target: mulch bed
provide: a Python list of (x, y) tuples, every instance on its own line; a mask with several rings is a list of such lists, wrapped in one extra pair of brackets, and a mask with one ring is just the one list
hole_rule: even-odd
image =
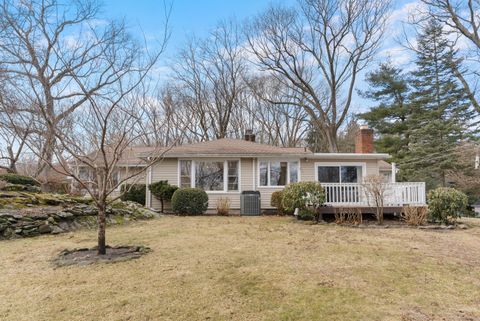
[(84, 248), (69, 250), (64, 250), (53, 260), (53, 264), (57, 267), (76, 265), (83, 266), (96, 263), (110, 263), (121, 262), (136, 259), (150, 252), (150, 248), (143, 246), (121, 246), (113, 247), (107, 246), (105, 255), (98, 255), (97, 251), (98, 251), (97, 247), (91, 248)]

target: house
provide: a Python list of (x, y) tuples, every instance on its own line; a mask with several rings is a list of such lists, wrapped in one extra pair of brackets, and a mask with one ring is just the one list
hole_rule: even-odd
[[(384, 161), (389, 158), (388, 154), (374, 153), (373, 138), (373, 130), (363, 126), (357, 135), (355, 153), (314, 153), (306, 148), (285, 148), (256, 143), (254, 134), (248, 133), (243, 140), (227, 138), (193, 144), (183, 145), (161, 151), (161, 157), (146, 173), (146, 184), (166, 179), (171, 184), (181, 187), (195, 187), (204, 189), (209, 197), (209, 210), (215, 210), (217, 202), (220, 198), (228, 198), (231, 203), (231, 209), (237, 212), (240, 208), (240, 196), (242, 191), (259, 191), (261, 196), (261, 209), (266, 210), (271, 209), (270, 201), (271, 195), (274, 191), (282, 190), (289, 183), (303, 181), (320, 181), (326, 192), (326, 205), (335, 206), (369, 206), (368, 200), (365, 196), (363, 183), (366, 176), (383, 174), (390, 182), (386, 183), (385, 206), (397, 207), (409, 204), (425, 205), (425, 186), (423, 182), (395, 183), (395, 167)], [(147, 189), (146, 206), (155, 209), (160, 209), (160, 203)], [(145, 151), (136, 154), (141, 159), (151, 159), (159, 156), (157, 152)]]
[[(129, 146), (121, 151), (121, 155), (116, 155), (120, 157), (116, 162), (115, 171), (114, 171), (110, 182), (111, 186), (117, 186), (122, 180), (126, 179), (125, 184), (143, 184), (146, 178), (144, 169), (146, 165), (144, 161), (136, 155), (145, 152), (152, 152), (158, 149), (153, 147), (143, 146)], [(72, 164), (73, 167), (77, 169), (77, 173), (80, 178), (92, 187), (96, 185), (95, 175), (91, 167), (86, 164), (96, 163), (98, 158), (100, 158), (99, 153), (91, 152), (86, 158), (88, 157), (89, 161), (84, 163)], [(86, 192), (81, 185), (73, 180), (71, 180), (71, 191), (76, 193), (85, 194)], [(108, 161), (112, 163), (113, 153), (109, 152), (108, 151), (107, 156)], [(119, 195), (121, 186), (118, 186), (114, 192), (113, 196)], [(98, 164), (103, 166), (103, 160), (99, 160)], [(139, 174), (140, 175), (132, 176), (134, 174)], [(128, 177), (133, 176), (132, 178)]]
[(480, 217), (480, 199), (478, 200), (472, 205), (473, 207), (474, 212), (476, 217)]

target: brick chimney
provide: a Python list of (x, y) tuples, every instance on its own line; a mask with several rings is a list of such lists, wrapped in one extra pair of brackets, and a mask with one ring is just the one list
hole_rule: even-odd
[(358, 131), (355, 138), (355, 153), (374, 153), (374, 146), (373, 141), (374, 143), (373, 137), (374, 131), (367, 126), (366, 125), (362, 125)]
[(245, 131), (244, 138), (246, 141), (255, 142), (256, 137), (254, 133), (253, 135), (253, 130), (249, 129), (248, 129)]

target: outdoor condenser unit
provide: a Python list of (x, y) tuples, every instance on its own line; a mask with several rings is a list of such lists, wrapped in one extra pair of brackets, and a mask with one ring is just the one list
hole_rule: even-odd
[(261, 213), (261, 207), (260, 192), (258, 191), (243, 191), (241, 194), (240, 205), (240, 209), (241, 215), (260, 215)]

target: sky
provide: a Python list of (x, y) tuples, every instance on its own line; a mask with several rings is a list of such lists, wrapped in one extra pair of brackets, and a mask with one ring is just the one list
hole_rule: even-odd
[[(238, 22), (255, 16), (273, 4), (293, 5), (296, 0), (173, 0), (170, 21), (171, 36), (160, 64), (166, 66), (169, 62), (192, 35), (203, 38), (220, 21), (224, 19), (235, 18)], [(162, 0), (103, 0), (103, 15), (110, 19), (125, 19), (133, 35), (148, 41), (154, 41), (161, 37), (164, 23), (164, 5)], [(408, 19), (409, 12), (419, 5), (419, 0), (393, 0), (393, 7), (389, 27), (385, 33), (385, 37), (375, 61), (371, 64), (371, 68), (375, 68), (381, 62), (389, 59), (396, 65), (403, 68), (410, 68), (413, 57), (397, 40), (402, 36), (404, 22)], [(355, 98), (351, 112), (360, 112), (366, 110), (372, 103), (355, 94)], [(366, 86), (364, 81), (367, 70), (358, 77), (357, 89), (364, 90)], [(160, 67), (158, 70), (165, 70)]]

